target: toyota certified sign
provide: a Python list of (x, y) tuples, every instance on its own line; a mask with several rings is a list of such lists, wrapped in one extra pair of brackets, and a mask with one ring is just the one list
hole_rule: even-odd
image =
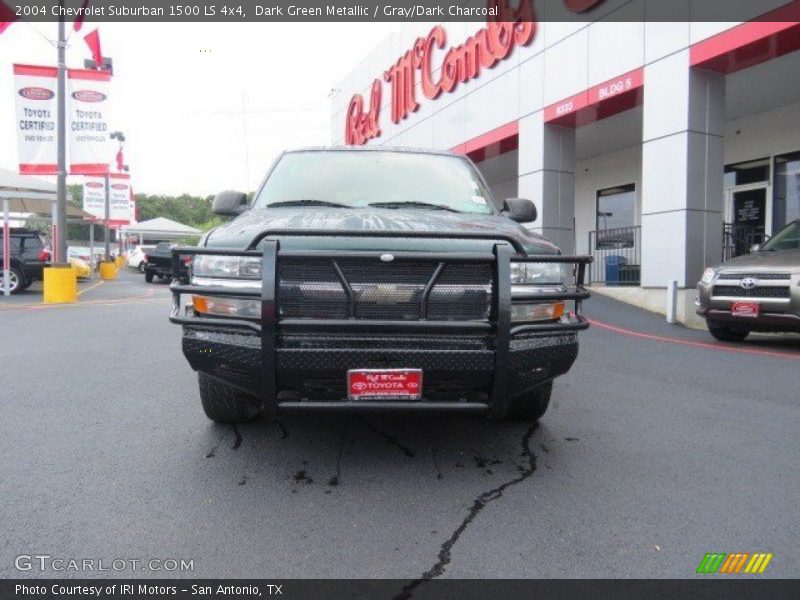
[(20, 173), (32, 175), (55, 175), (57, 171), (56, 124), (57, 109), (56, 104), (57, 72), (56, 68), (27, 65), (14, 65), (15, 113), (15, 121)]

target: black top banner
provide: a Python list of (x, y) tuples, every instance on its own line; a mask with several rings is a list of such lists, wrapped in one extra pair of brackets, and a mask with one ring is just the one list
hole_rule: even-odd
[(323, 600), (488, 600), (576, 600), (586, 598), (594, 600), (758, 600), (766, 598), (773, 600), (797, 599), (800, 588), (799, 580), (769, 580), (708, 578), (691, 580), (501, 580), (492, 579), (448, 580), (350, 580), (346, 579), (326, 580), (189, 580), (185, 579), (153, 580), (66, 579), (62, 580), (0, 580), (0, 596), (3, 600), (34, 598), (41, 600), (73, 600), (79, 598), (94, 598), (104, 600), (176, 600), (224, 598), (248, 599)]
[[(83, 19), (87, 22), (395, 22), (475, 22), (532, 20), (538, 22), (647, 21), (734, 22), (756, 20), (777, 22), (800, 21), (800, 2), (783, 0), (412, 0), (183, 0), (174, 2), (159, 0), (81, 0), (30, 0), (26, 1), (0, 0), (9, 10), (0, 12), (14, 19), (36, 22)], [(519, 10), (520, 3), (528, 5), (526, 10)]]

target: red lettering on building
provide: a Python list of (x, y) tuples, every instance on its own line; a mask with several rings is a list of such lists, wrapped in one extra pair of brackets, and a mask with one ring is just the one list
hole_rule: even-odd
[(378, 122), (381, 100), (382, 89), (380, 80), (376, 79), (372, 85), (369, 111), (365, 112), (363, 97), (359, 94), (354, 95), (350, 102), (347, 112), (345, 131), (345, 143), (349, 145), (362, 145), (369, 140), (380, 136), (381, 132)]
[[(534, 39), (538, 28), (532, 0), (519, 0), (516, 7), (511, 6), (510, 0), (488, 0), (489, 8), (495, 8), (496, 15), (490, 18), (486, 26), (457, 46), (451, 47), (444, 55), (437, 80), (433, 60), (435, 53), (444, 49), (447, 43), (447, 34), (443, 27), (435, 26), (427, 36), (418, 38), (409, 50), (384, 72), (383, 78), (391, 87), (391, 121), (398, 123), (420, 108), (416, 95), (416, 85), (420, 80), (422, 93), (428, 100), (434, 100), (443, 93), (451, 93), (461, 84), (480, 77), (483, 69), (490, 69), (510, 56), (515, 46), (528, 46)], [(353, 95), (346, 114), (345, 143), (360, 145), (380, 135), (379, 121), (381, 81), (377, 78), (372, 85), (370, 110), (364, 113), (364, 100), (360, 94)], [(564, 0), (565, 6), (573, 12), (585, 12), (604, 0)]]

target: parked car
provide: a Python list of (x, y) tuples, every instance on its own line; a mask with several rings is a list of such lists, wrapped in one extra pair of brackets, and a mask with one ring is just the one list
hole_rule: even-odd
[(87, 278), (91, 277), (91, 269), (90, 264), (81, 258), (74, 256), (70, 256), (68, 259), (70, 263), (75, 270), (78, 278)]
[[(162, 280), (171, 278), (173, 274), (172, 259), (172, 255), (171, 248), (175, 245), (168, 242), (161, 242), (145, 255), (143, 270), (146, 282), (151, 283), (155, 276)], [(188, 257), (181, 259), (181, 266), (179, 272), (175, 275), (181, 282), (188, 283)]]
[(148, 245), (139, 245), (128, 250), (126, 258), (128, 267), (136, 269), (143, 273), (144, 271), (145, 258), (147, 253), (155, 250), (156, 246)]
[(800, 332), (800, 219), (787, 225), (761, 246), (755, 246), (750, 254), (737, 257), (719, 266), (706, 269), (697, 287), (697, 313), (705, 318), (711, 336), (722, 341), (743, 341), (751, 331), (766, 332)]
[[(496, 200), (471, 160), (449, 152), (347, 147), (286, 152), (275, 162), (250, 208), (244, 193), (223, 192), (213, 200), (216, 214), (237, 217), (203, 236), (197, 248), (174, 248), (174, 254), (193, 254), (191, 285), (171, 285), (176, 299), (170, 320), (183, 326), (183, 352), (199, 378), (200, 397), (207, 417), (220, 422), (246, 421), (263, 412), (306, 409), (456, 411), (537, 420), (548, 408), (554, 379), (570, 370), (578, 351), (577, 332), (589, 326), (580, 313), (580, 302), (590, 295), (582, 288), (583, 270), (592, 258), (562, 256), (557, 246), (520, 224), (536, 220), (536, 207), (527, 199)], [(193, 301), (181, 311), (181, 295), (189, 294)]]
[[(10, 267), (10, 293), (17, 293), (27, 288), (36, 280), (41, 280), (44, 267), (50, 263), (50, 250), (46, 238), (40, 232), (24, 228), (10, 228), (10, 234), (9, 238), (11, 254)], [(0, 264), (2, 266), (4, 242), (3, 231), (0, 227)], [(0, 271), (0, 291), (3, 284), (2, 275)]]

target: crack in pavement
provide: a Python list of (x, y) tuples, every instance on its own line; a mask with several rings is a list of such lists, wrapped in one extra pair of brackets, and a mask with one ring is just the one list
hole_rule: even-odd
[(235, 439), (234, 443), (230, 448), (234, 450), (238, 450), (242, 443), (243, 439), (241, 434), (236, 424), (232, 423), (232, 428), (235, 435)]
[(345, 443), (349, 430), (351, 419), (348, 418), (344, 427), (340, 441), (337, 458), (335, 475), (330, 478), (327, 485), (334, 487), (340, 485), (341, 464)]
[(279, 420), (274, 418), (273, 422), (278, 426), (281, 431), (281, 438), (279, 439), (285, 439), (289, 437), (289, 434), (287, 429), (283, 423)]
[(489, 503), (502, 497), (506, 489), (524, 481), (533, 475), (536, 469), (536, 457), (530, 447), (530, 441), (539, 424), (535, 423), (528, 428), (521, 441), (522, 449), (521, 456), (528, 458), (528, 465), (518, 476), (492, 489), (482, 493), (475, 499), (467, 515), (458, 527), (453, 532), (449, 538), (440, 546), (437, 562), (420, 577), (403, 587), (400, 593), (394, 597), (394, 600), (408, 600), (413, 597), (414, 590), (425, 582), (441, 576), (452, 559), (452, 549), (466, 529)]
[(364, 417), (359, 417), (368, 427), (370, 429), (379, 436), (385, 439), (388, 443), (397, 447), (409, 458), (415, 458), (416, 452), (412, 449), (404, 445), (395, 437), (379, 429)]

